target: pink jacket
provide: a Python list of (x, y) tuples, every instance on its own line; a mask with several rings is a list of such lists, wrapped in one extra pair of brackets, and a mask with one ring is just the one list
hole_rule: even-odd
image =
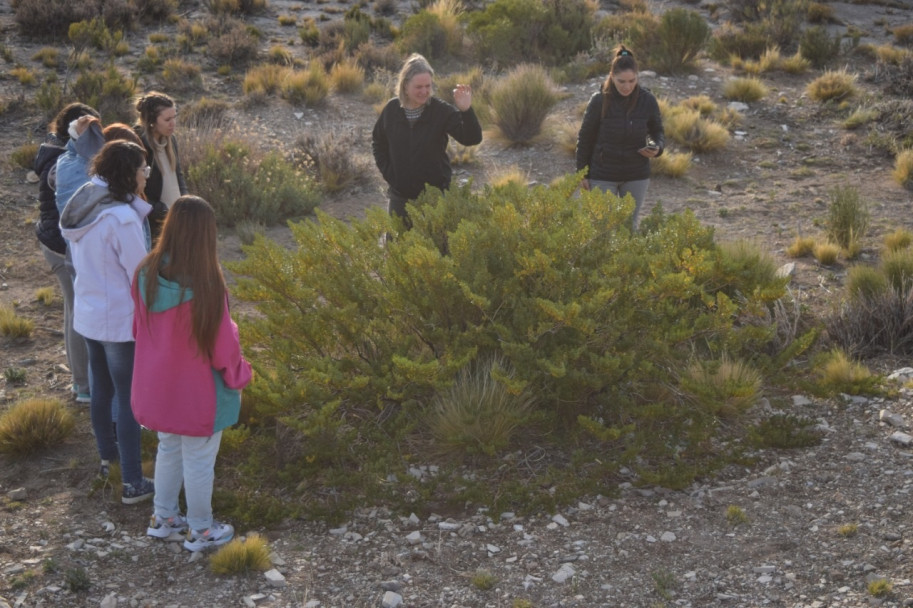
[(131, 289), (135, 310), (132, 330), (136, 344), (131, 404), (135, 418), (142, 426), (157, 431), (189, 436), (208, 436), (237, 422), (240, 410), (240, 390), (248, 384), (252, 377), (251, 367), (241, 353), (238, 329), (230, 316), (227, 294), (224, 309), (211, 360), (199, 353), (191, 332), (191, 290), (182, 291), (179, 285), (158, 277), (159, 283), (156, 302), (149, 306), (144, 302), (144, 287), (145, 273), (140, 273)]

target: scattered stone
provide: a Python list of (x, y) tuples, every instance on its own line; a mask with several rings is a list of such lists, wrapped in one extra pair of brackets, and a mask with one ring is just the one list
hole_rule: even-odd
[(416, 545), (422, 543), (424, 540), (420, 531), (415, 531), (406, 536), (407, 542), (411, 545)]
[(552, 576), (553, 581), (560, 584), (565, 582), (576, 574), (576, 572), (572, 565), (568, 563), (563, 563), (560, 567)]
[(551, 521), (561, 526), (566, 527), (570, 525), (567, 519), (560, 514), (555, 514), (551, 519)]
[(403, 604), (403, 597), (397, 593), (391, 591), (387, 591), (384, 595), (382, 601), (382, 608), (397, 608)]
[(913, 442), (913, 436), (903, 432), (897, 431), (892, 433), (888, 440), (894, 443), (904, 447), (909, 447)]
[(27, 489), (23, 487), (19, 487), (8, 492), (7, 497), (10, 499), (8, 500), (20, 502), (27, 500), (28, 495)]
[(890, 410), (882, 409), (879, 413), (879, 420), (895, 428), (907, 428), (907, 424), (903, 416), (891, 412)]
[(286, 580), (283, 574), (278, 570), (274, 568), (269, 570), (264, 573), (264, 576), (267, 582), (270, 586), (278, 588), (282, 588), (286, 586)]

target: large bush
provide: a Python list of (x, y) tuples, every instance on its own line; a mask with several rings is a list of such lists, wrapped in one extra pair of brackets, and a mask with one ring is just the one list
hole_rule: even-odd
[(560, 98), (555, 86), (544, 69), (538, 65), (524, 64), (515, 68), (500, 79), (491, 87), (490, 102), (493, 115), (492, 119), (502, 137), (513, 144), (526, 144), (540, 134), (544, 121)]
[(272, 225), (289, 218), (299, 218), (310, 213), (319, 202), (319, 191), (312, 178), (286, 160), (278, 152), (271, 152), (263, 156), (256, 155), (247, 144), (235, 141), (224, 141), (209, 146), (201, 160), (190, 166), (187, 172), (188, 184), (191, 191), (203, 197), (213, 205), (220, 223), (229, 226), (233, 226), (244, 220)]
[(663, 13), (659, 26), (656, 47), (645, 49), (650, 60), (649, 65), (654, 69), (665, 72), (677, 73), (695, 68), (698, 57), (709, 40), (711, 33), (710, 27), (699, 13), (690, 9), (676, 8)]
[[(427, 192), (409, 209), (414, 228), (403, 233), (383, 210), (370, 210), (366, 219), (344, 223), (318, 212), (318, 220), (291, 225), (296, 244), (291, 248), (263, 239), (246, 248), (247, 258), (231, 267), (238, 278), (237, 297), (255, 303), (259, 312), (244, 322), (242, 332), (259, 380), (247, 391), (258, 421), (272, 420), (281, 434), (299, 437), (284, 454), (290, 475), (326, 474), (312, 465), (340, 457), (359, 462), (358, 469), (379, 467), (378, 453), (390, 453), (390, 442), (407, 434), (467, 365), (482, 358), (497, 357), (512, 374), (497, 377), (514, 394), (535, 394), (535, 407), (556, 432), (577, 420), (606, 443), (602, 450), (630, 450), (611, 465), (637, 458), (641, 468), (666, 467), (696, 454), (715, 428), (713, 413), (691, 409), (674, 387), (678, 376), (697, 360), (711, 362), (729, 355), (763, 372), (782, 367), (793, 351), (773, 347), (778, 332), (771, 308), (785, 293), (785, 283), (767, 268), (753, 270), (756, 259), (740, 250), (724, 250), (715, 245), (712, 229), (701, 225), (691, 214), (645, 217), (642, 231), (632, 235), (625, 227), (634, 203), (595, 191), (574, 195), (580, 175), (551, 186), (528, 189), (515, 183), (474, 194), (469, 187)], [(370, 443), (379, 423), (385, 439)]]
[(479, 59), (483, 61), (511, 65), (523, 62), (537, 61), (552, 65), (563, 64), (580, 52), (588, 51), (592, 44), (592, 25), (595, 21), (596, 4), (590, 0), (495, 0), (483, 10), (471, 13), (469, 17), (468, 33), (474, 38)]

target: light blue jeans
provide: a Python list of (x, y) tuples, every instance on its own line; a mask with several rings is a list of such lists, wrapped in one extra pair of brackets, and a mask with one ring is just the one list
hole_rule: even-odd
[[(133, 415), (131, 407), (131, 387), (134, 362), (135, 342), (104, 342), (86, 338), (86, 343), (89, 355), (91, 404), (90, 411), (92, 425), (100, 458), (104, 460), (117, 460), (119, 455), (123, 483), (138, 484), (142, 481), (140, 427)], [(113, 425), (112, 408), (116, 408), (117, 413), (116, 440)]]
[(88, 361), (88, 356), (84, 338), (75, 331), (73, 327), (74, 284), (75, 272), (71, 265), (66, 264), (66, 256), (53, 251), (44, 245), (40, 244), (43, 255), (50, 266), (60, 285), (63, 298), (64, 314), (64, 322), (63, 333), (68, 366), (72, 374), (72, 382), (78, 386), (80, 392), (89, 392)]
[(157, 433), (159, 441), (155, 465), (155, 477), (154, 514), (165, 519), (172, 517), (180, 513), (178, 501), (180, 490), (183, 483), (187, 507), (186, 517), (190, 528), (197, 531), (209, 529), (213, 522), (211, 501), (213, 490), (215, 461), (219, 450), (222, 434), (222, 430), (208, 437), (195, 437), (162, 432)]
[(649, 179), (619, 182), (596, 180), (590, 179), (590, 187), (598, 189), (602, 191), (611, 193), (621, 198), (630, 193), (635, 202), (635, 208), (633, 212), (630, 225), (634, 231), (639, 227), (639, 217), (649, 183)]

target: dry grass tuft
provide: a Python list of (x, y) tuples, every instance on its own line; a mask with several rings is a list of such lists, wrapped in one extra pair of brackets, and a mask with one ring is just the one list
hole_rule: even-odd
[(56, 400), (42, 399), (31, 399), (16, 404), (0, 417), (0, 452), (19, 457), (26, 456), (42, 449), (60, 444), (70, 435), (75, 425), (74, 418), (62, 403)]
[(271, 566), (271, 561), (269, 555), (269, 548), (265, 539), (256, 533), (250, 533), (243, 541), (237, 537), (219, 549), (210, 559), (210, 569), (216, 574), (226, 575), (246, 573), (256, 571), (267, 571)]

